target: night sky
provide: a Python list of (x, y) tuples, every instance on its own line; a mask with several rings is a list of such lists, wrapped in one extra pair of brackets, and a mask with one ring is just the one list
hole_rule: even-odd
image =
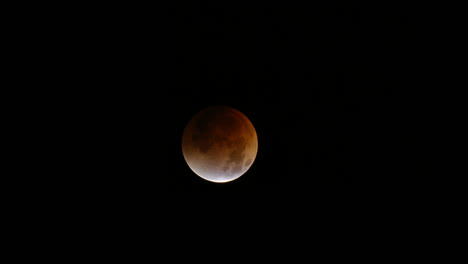
[[(94, 153), (110, 153), (103, 163), (112, 169), (112, 173), (101, 175), (100, 186), (111, 184), (135, 193), (153, 190), (162, 191), (198, 191), (221, 190), (237, 191), (263, 189), (278, 191), (312, 190), (324, 186), (346, 186), (363, 183), (363, 175), (379, 174), (379, 158), (374, 155), (381, 148), (392, 144), (392, 138), (379, 138), (377, 131), (388, 129), (380, 121), (392, 114), (385, 108), (394, 88), (402, 82), (406, 73), (404, 58), (409, 19), (405, 10), (382, 6), (366, 7), (343, 5), (314, 5), (301, 7), (276, 4), (242, 7), (194, 3), (159, 7), (107, 8), (97, 12), (100, 16), (90, 22), (88, 36), (75, 56), (86, 63), (86, 80), (91, 79), (93, 84), (86, 92), (99, 107), (99, 114), (92, 114), (95, 126), (104, 128), (94, 136), (102, 147), (94, 148)], [(233, 182), (222, 184), (211, 183), (196, 176), (185, 163), (181, 149), (181, 140), (184, 127), (194, 114), (207, 106), (226, 105), (240, 110), (251, 120), (257, 131), (259, 143), (257, 158), (248, 172)]]
[[(403, 6), (334, 4), (329, 1), (228, 2), (222, 1), (172, 1), (89, 3), (19, 3), (18, 16), (8, 8), (5, 27), (17, 35), (4, 38), (7, 43), (17, 44), (18, 50), (6, 48), (5, 53), (15, 59), (15, 64), (6, 64), (10, 71), (25, 68), (10, 76), (13, 81), (4, 86), (20, 95), (16, 98), (4, 95), (6, 118), (16, 120), (5, 125), (5, 130), (17, 132), (18, 138), (5, 136), (5, 142), (15, 145), (15, 151), (5, 153), (13, 161), (13, 177), (5, 177), (7, 226), (13, 235), (10, 244), (17, 256), (82, 257), (122, 258), (126, 253), (133, 261), (140, 257), (161, 262), (165, 260), (246, 260), (256, 253), (260, 260), (282, 256), (286, 262), (335, 258), (358, 259), (393, 256), (414, 251), (415, 240), (433, 235), (426, 226), (432, 222), (410, 215), (418, 214), (421, 207), (441, 204), (443, 192), (435, 188), (424, 188), (422, 180), (411, 186), (410, 176), (426, 177), (421, 168), (431, 168), (425, 158), (433, 155), (433, 136), (425, 130), (436, 131), (437, 122), (417, 130), (422, 118), (433, 119), (426, 111), (433, 103), (440, 110), (439, 102), (408, 97), (410, 88), (422, 86), (408, 78), (415, 70), (412, 52), (421, 48), (410, 42), (416, 30), (415, 19)], [(184, 128), (193, 116), (205, 107), (224, 105), (240, 110), (252, 123), (258, 135), (258, 153), (250, 169), (240, 178), (228, 183), (212, 183), (197, 176), (185, 162), (181, 145)], [(409, 202), (398, 187), (408, 187), (416, 201)], [(415, 191), (420, 189), (436, 194), (434, 202)], [(415, 109), (415, 113), (407, 114), (403, 102)], [(11, 186), (8, 178), (19, 183)], [(15, 111), (25, 114), (16, 118)]]

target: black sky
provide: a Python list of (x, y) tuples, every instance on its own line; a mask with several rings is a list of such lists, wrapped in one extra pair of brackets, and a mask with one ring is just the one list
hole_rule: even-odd
[[(407, 71), (405, 60), (406, 39), (409, 33), (409, 18), (406, 10), (384, 6), (319, 5), (297, 6), (277, 4), (243, 6), (193, 3), (189, 4), (168, 4), (164, 6), (98, 7), (87, 15), (86, 21), (65, 27), (69, 31), (81, 31), (86, 38), (70, 37), (75, 49), (73, 55), (80, 70), (72, 74), (76, 82), (77, 93), (82, 93), (86, 103), (93, 105), (92, 122), (99, 128), (93, 137), (112, 158), (102, 158), (113, 170), (112, 175), (101, 176), (103, 186), (111, 179), (118, 186), (137, 192), (151, 189), (180, 191), (269, 189), (274, 190), (306, 190), (324, 185), (338, 186), (360, 184), (362, 175), (377, 173), (380, 160), (373, 155), (378, 149), (392, 144), (393, 138), (379, 138), (379, 131), (390, 131), (381, 120), (391, 118), (391, 112), (385, 108), (394, 88), (403, 82)], [(251, 120), (257, 130), (259, 142), (258, 156), (250, 170), (236, 181), (221, 185), (205, 181), (195, 175), (185, 163), (181, 150), (181, 137), (185, 125), (197, 111), (212, 105), (228, 105), (241, 111)]]

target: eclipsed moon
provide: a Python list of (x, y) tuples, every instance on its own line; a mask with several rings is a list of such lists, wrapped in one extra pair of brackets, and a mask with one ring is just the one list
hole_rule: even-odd
[(258, 141), (256, 131), (253, 125), (250, 121), (244, 114), (237, 110), (226, 106), (217, 106), (207, 108), (194, 115), (185, 128), (183, 133), (182, 142), (182, 151), (185, 159), (188, 165), (195, 174), (206, 180), (219, 183), (231, 181), (236, 179), (243, 175), (251, 166), (255, 160), (258, 148)]

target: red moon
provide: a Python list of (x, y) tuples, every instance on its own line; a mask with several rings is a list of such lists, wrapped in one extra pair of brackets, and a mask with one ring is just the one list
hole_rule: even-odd
[(239, 111), (230, 107), (224, 106), (216, 106), (207, 108), (194, 115), (185, 128), (182, 137), (182, 151), (185, 159), (188, 165), (195, 174), (206, 180), (219, 183), (228, 182), (236, 179), (243, 175), (251, 166), (255, 160), (258, 148), (258, 141), (256, 131), (253, 125), (247, 117)]

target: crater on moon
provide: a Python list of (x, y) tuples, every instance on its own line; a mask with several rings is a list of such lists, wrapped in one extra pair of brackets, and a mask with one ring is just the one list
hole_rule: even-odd
[(243, 175), (250, 167), (255, 159), (258, 148), (258, 144), (256, 131), (249, 119), (238, 110), (225, 106), (208, 107), (196, 114), (189, 122), (185, 128), (182, 139), (182, 149), (185, 160), (191, 169), (199, 176), (209, 181), (218, 182), (225, 182), (234, 180)]

